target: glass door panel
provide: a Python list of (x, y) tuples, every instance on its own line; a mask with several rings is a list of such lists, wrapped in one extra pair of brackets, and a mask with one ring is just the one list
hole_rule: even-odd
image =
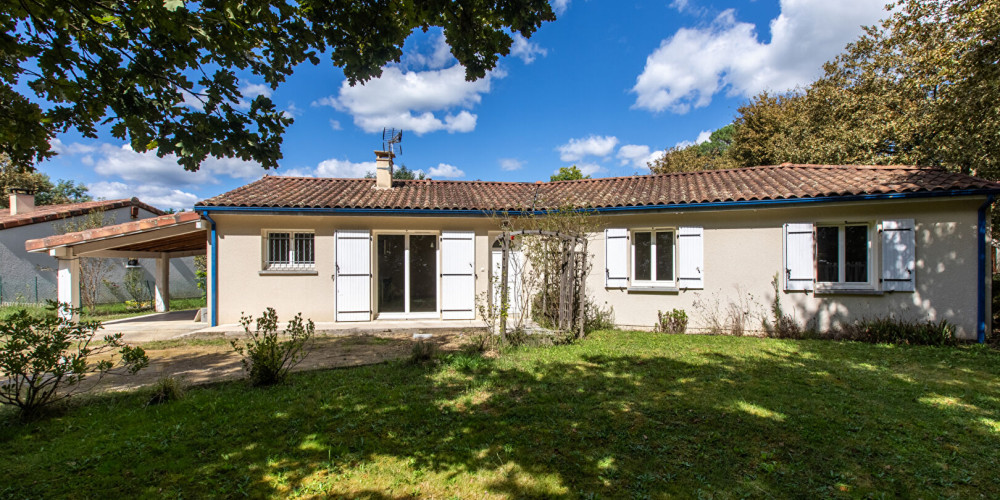
[(409, 312), (437, 312), (437, 235), (410, 235), (409, 240), (409, 283), (410, 289)]
[(383, 312), (393, 312), (400, 313), (405, 312), (405, 235), (378, 235), (378, 248), (377, 266), (378, 274), (378, 311)]

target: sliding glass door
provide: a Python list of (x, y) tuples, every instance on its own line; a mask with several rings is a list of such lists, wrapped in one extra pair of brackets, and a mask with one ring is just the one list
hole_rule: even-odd
[(434, 234), (379, 234), (377, 238), (377, 268), (378, 306), (379, 318), (389, 318), (438, 317), (438, 236)]

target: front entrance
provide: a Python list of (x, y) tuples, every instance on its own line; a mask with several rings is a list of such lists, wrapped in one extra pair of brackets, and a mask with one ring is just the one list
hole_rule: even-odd
[(377, 238), (376, 261), (377, 309), (379, 318), (435, 318), (439, 317), (438, 298), (438, 236), (434, 234), (379, 234)]

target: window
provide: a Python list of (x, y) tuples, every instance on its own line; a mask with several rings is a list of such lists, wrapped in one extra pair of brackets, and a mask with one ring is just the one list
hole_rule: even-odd
[(866, 224), (845, 224), (833, 226), (817, 226), (815, 235), (816, 239), (816, 279), (818, 283), (841, 284), (870, 284), (870, 226)]
[(633, 285), (665, 285), (672, 286), (675, 282), (675, 232), (670, 230), (633, 231), (632, 238), (632, 277)]
[(311, 270), (315, 267), (314, 244), (314, 234), (303, 232), (269, 232), (267, 236), (265, 270)]

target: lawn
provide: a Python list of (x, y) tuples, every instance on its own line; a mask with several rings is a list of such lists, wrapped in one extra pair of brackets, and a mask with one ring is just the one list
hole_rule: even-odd
[(720, 498), (780, 496), (1000, 497), (1000, 352), (981, 346), (953, 348), (876, 346), (859, 343), (601, 332), (575, 345), (517, 350), (498, 359), (455, 354), (436, 365), (411, 365), (401, 361), (356, 368), (296, 373), (287, 385), (255, 390), (235, 381), (191, 389), (183, 400), (146, 408), (144, 392), (93, 397), (48, 420), (19, 426), (8, 419), (0, 429), (0, 495), (11, 497), (259, 496), (397, 498), (411, 496), (442, 498), (552, 496), (618, 497), (709, 496)]
[[(131, 310), (123, 303), (111, 303), (107, 304), (97, 304), (93, 311), (85, 310), (83, 314), (83, 319), (105, 321), (154, 314), (151, 309), (137, 310)], [(0, 306), (0, 320), (4, 320), (19, 309), (25, 309), (34, 316), (54, 315), (55, 311), (44, 305), (32, 304), (14, 305)], [(175, 298), (170, 300), (170, 310), (184, 310), (201, 308), (206, 306), (206, 298)]]

